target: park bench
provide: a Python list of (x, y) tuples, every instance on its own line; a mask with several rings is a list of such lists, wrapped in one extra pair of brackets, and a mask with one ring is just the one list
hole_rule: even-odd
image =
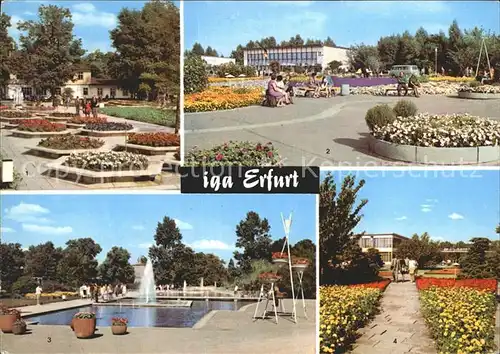
[(311, 97), (314, 95), (315, 89), (311, 87), (295, 87), (293, 88), (294, 96), (299, 97)]
[[(389, 92), (393, 92), (397, 93), (397, 88), (390, 88), (385, 90), (385, 96), (388, 96)], [(407, 94), (404, 93), (405, 90), (403, 89), (400, 91), (403, 92), (403, 96), (406, 96), (408, 93), (413, 92), (414, 95), (414, 89), (409, 87), (408, 90)]]

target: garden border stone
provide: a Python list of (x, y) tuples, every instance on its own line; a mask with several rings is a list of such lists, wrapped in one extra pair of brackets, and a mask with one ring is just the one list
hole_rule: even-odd
[(13, 124), (7, 123), (3, 125), (2, 128), (3, 129), (15, 129), (20, 125), (18, 124)]
[(58, 117), (50, 116), (50, 115), (45, 117), (46, 120), (57, 122), (65, 122), (71, 119), (73, 117)]
[(84, 185), (104, 183), (133, 182), (137, 182), (147, 180), (152, 180), (161, 174), (163, 162), (158, 161), (149, 161), (148, 169), (144, 170), (107, 171), (103, 172), (99, 171), (94, 171), (73, 167), (69, 167), (63, 164), (67, 158), (65, 155), (52, 162), (48, 163), (45, 165), (51, 176), (57, 178), (65, 179)]
[(180, 148), (179, 146), (161, 147), (154, 147), (136, 144), (130, 144), (118, 144), (114, 147), (122, 151), (125, 150), (130, 152), (134, 152), (139, 153), (145, 155), (164, 155), (169, 152), (176, 152)]
[(84, 128), (86, 124), (82, 124), (72, 123), (65, 122), (66, 126), (74, 129), (79, 129)]
[(14, 118), (4, 117), (0, 116), (0, 121), (3, 122), (9, 122), (17, 120), (25, 120), (42, 119), (39, 117), (32, 117), (18, 118)]
[(370, 134), (368, 140), (369, 150), (377, 155), (394, 160), (408, 162), (423, 164), (442, 164), (446, 165), (465, 164), (476, 164), (500, 161), (500, 146), (464, 147), (453, 148), (425, 147), (406, 145), (400, 145), (377, 139)]
[(500, 99), (500, 94), (488, 93), (468, 92), (463, 91), (459, 91), (458, 93), (458, 97), (460, 98), (467, 99), (477, 99), (481, 100), (494, 99)]
[(63, 156), (68, 156), (73, 153), (80, 153), (91, 152), (106, 151), (110, 150), (110, 146), (103, 145), (102, 147), (94, 149), (74, 149), (70, 150), (58, 149), (48, 148), (40, 146), (30, 147), (26, 147), (27, 150), (34, 152), (38, 156), (45, 157), (53, 159), (57, 159)]
[(16, 137), (25, 138), (47, 138), (47, 137), (63, 135), (72, 134), (72, 131), (67, 129), (59, 132), (37, 132), (21, 131), (16, 129), (12, 131), (12, 135)]
[(134, 128), (130, 130), (109, 131), (108, 131), (86, 130), (88, 129), (83, 128), (79, 130), (79, 134), (97, 137), (110, 137), (121, 136), (125, 136), (131, 133), (135, 133), (138, 132), (138, 128)]

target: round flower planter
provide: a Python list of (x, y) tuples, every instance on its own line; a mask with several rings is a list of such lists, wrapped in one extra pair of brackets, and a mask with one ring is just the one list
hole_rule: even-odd
[(292, 266), (292, 270), (293, 269), (297, 271), (304, 271), (308, 266), (308, 264), (293, 264)]
[(279, 278), (264, 278), (262, 279), (261, 277), (261, 281), (264, 283), (269, 284), (276, 283), (281, 279)]
[(476, 99), (481, 100), (494, 99), (498, 99), (500, 98), (500, 94), (492, 93), (472, 92), (460, 91), (458, 92), (458, 96), (459, 98), (468, 99)]
[(126, 333), (127, 333), (127, 326), (125, 325), (112, 325), (111, 328), (113, 335), (122, 335)]
[(27, 328), (26, 324), (25, 323), (23, 324), (17, 324), (13, 325), (12, 329), (12, 333), (15, 335), (21, 335), (25, 333)]
[(91, 337), (94, 335), (96, 326), (96, 320), (95, 318), (87, 319), (77, 318), (73, 318), (72, 323), (73, 329), (77, 338), (83, 339)]
[(288, 263), (288, 259), (286, 258), (273, 258), (272, 261), (274, 264), (281, 265)]
[(19, 318), (16, 314), (7, 314), (5, 315), (0, 315), (0, 330), (4, 333), (12, 333), (13, 331), (13, 326), (14, 322)]

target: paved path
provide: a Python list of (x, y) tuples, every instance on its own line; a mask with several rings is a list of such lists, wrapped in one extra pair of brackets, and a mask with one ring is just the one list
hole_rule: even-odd
[(92, 304), (92, 300), (86, 299), (79, 299), (73, 300), (56, 302), (40, 305), (36, 305), (26, 306), (15, 308), (21, 312), (21, 316), (33, 316), (44, 313), (49, 312), (80, 307), (87, 306)]
[[(365, 122), (366, 110), (378, 104), (394, 104), (398, 99), (394, 97), (372, 96), (361, 95), (320, 99), (296, 98), (294, 105), (273, 109), (265, 107), (255, 106), (226, 111), (199, 113), (185, 113), (184, 123), (186, 152), (194, 146), (206, 148), (232, 140), (246, 140), (260, 142), (273, 142), (285, 160), (285, 165), (304, 165), (327, 166), (339, 165), (357, 167), (387, 165), (405, 165), (405, 163), (390, 161), (371, 155), (368, 150), (367, 137), (369, 132)], [(408, 98), (416, 103), (420, 112), (441, 113), (466, 113), (500, 120), (500, 100), (464, 100), (443, 96), (423, 96), (419, 98)]]
[[(176, 190), (180, 189), (180, 179), (177, 174), (170, 172), (162, 172), (162, 181), (158, 183), (149, 181), (141, 182), (119, 183), (111, 183), (95, 184), (86, 186), (70, 181), (47, 176), (46, 171), (45, 164), (54, 160), (43, 157), (33, 155), (29, 153), (29, 148), (37, 145), (41, 139), (37, 138), (29, 139), (13, 137), (9, 130), (2, 129), (0, 136), (1, 144), (0, 144), (2, 156), (12, 158), (14, 162), (15, 169), (22, 175), (22, 180), (17, 189), (22, 190), (70, 190), (93, 189), (112, 189), (116, 188), (139, 189), (164, 189)], [(99, 114), (110, 121), (130, 123), (141, 132), (156, 131), (162, 131), (173, 132), (173, 128), (165, 127), (152, 124), (128, 120)], [(125, 142), (125, 137), (106, 137), (106, 145), (111, 149), (112, 145)], [(150, 159), (162, 159), (159, 155)]]
[[(309, 319), (304, 319), (299, 311), (299, 320), (297, 325), (284, 318), (276, 325), (272, 320), (252, 321), (255, 303), (238, 311), (215, 311), (209, 314), (209, 320), (200, 328), (130, 328), (129, 334), (122, 336), (113, 336), (109, 327), (99, 327), (96, 338), (85, 340), (78, 340), (68, 326), (44, 326), (38, 325), (28, 326), (32, 333), (22, 336), (6, 335), (0, 336), (0, 349), (6, 351), (10, 354), (38, 353), (43, 354), (104, 353), (136, 353), (193, 354), (233, 354), (237, 353), (246, 354), (262, 353), (285, 354), (315, 354), (316, 335), (315, 301), (309, 300), (307, 304)], [(290, 300), (285, 305), (290, 307)]]
[(373, 321), (359, 332), (363, 334), (355, 343), (352, 354), (401, 354), (405, 353), (432, 354), (436, 353), (434, 343), (429, 334), (423, 319), (419, 311), (420, 307), (417, 290), (415, 284), (408, 282), (403, 283), (391, 283), (385, 291), (381, 301), (381, 312), (377, 315)]

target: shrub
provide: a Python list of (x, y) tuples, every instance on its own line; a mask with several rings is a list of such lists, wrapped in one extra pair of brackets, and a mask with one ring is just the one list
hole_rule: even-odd
[(132, 130), (133, 126), (132, 125), (127, 123), (107, 122), (102, 122), (104, 123), (94, 123), (86, 124), (85, 128), (86, 130), (103, 131), (125, 131)]
[(421, 292), (420, 297), (422, 314), (430, 330), (432, 336), (435, 340), (439, 352), (446, 353), (489, 353), (494, 347), (496, 298), (494, 294), (469, 288), (438, 288), (434, 287)]
[(137, 154), (125, 152), (88, 152), (75, 154), (71, 154), (65, 161), (65, 165), (72, 167), (80, 168), (95, 171), (113, 171), (136, 170), (143, 170), (147, 169), (149, 163), (147, 157)]
[(384, 104), (385, 105), (378, 105), (369, 109), (366, 114), (365, 119), (367, 125), (372, 132), (376, 126), (380, 128), (385, 126), (395, 121), (396, 116), (395, 116), (394, 112), (388, 105)]
[(260, 143), (256, 143), (247, 141), (241, 142), (231, 142), (216, 146), (210, 149), (202, 150), (195, 148), (186, 154), (184, 160), (184, 166), (251, 166), (275, 166), (280, 165), (280, 157), (277, 151), (270, 142), (264, 145)]
[(454, 279), (436, 278), (417, 278), (416, 283), (417, 289), (421, 290), (425, 290), (434, 287), (463, 287), (472, 288), (478, 290), (482, 290), (492, 292), (496, 292), (498, 283), (495, 279), (466, 279), (458, 280)]
[(144, 133), (130, 134), (128, 137), (128, 143), (133, 144), (149, 146), (156, 147), (163, 147), (180, 146), (180, 139), (179, 135), (174, 134), (165, 132), (155, 132), (153, 133)]
[(37, 286), (37, 283), (35, 279), (34, 280), (32, 276), (22, 276), (16, 280), (13, 284), (11, 288), (12, 293), (25, 294), (30, 292), (34, 292)]
[(17, 129), (22, 131), (39, 132), (57, 132), (65, 130), (66, 126), (63, 124), (50, 122), (50, 121), (42, 119), (29, 119), (31, 120), (26, 120), (20, 123)]
[(53, 117), (74, 117), (79, 115), (73, 113), (59, 112), (54, 112), (50, 114)]
[(498, 94), (500, 94), (500, 86), (494, 85), (486, 85), (481, 84), (477, 85), (463, 85), (457, 90), (460, 92), (485, 93)]
[(481, 82), (475, 80), (468, 83), (468, 85), (469, 87), (473, 88), (478, 87), (482, 85)]
[(197, 112), (212, 111), (232, 109), (254, 105), (258, 105), (262, 102), (263, 94), (263, 88), (241, 88), (219, 87), (210, 87), (210, 88), (200, 93), (190, 94), (185, 96), (184, 109), (185, 112)]
[(1, 117), (8, 118), (28, 118), (32, 117), (32, 114), (25, 111), (5, 111), (5, 110), (0, 113)]
[(99, 110), (104, 114), (109, 115), (114, 117), (118, 117), (126, 119), (159, 125), (171, 127), (175, 127), (175, 110), (169, 109), (160, 109), (149, 107), (105, 107)]
[(69, 134), (67, 135), (49, 137), (40, 141), (38, 145), (42, 147), (56, 149), (64, 150), (83, 149), (95, 149), (99, 148), (103, 146), (105, 142), (103, 140), (87, 137), (82, 137)]
[(411, 117), (416, 115), (418, 111), (417, 106), (412, 101), (406, 100), (399, 100), (396, 104), (393, 109), (394, 112), (397, 117)]
[(189, 55), (185, 58), (184, 65), (184, 93), (189, 94), (204, 91), (208, 86), (208, 78), (205, 67), (205, 63), (200, 56), (194, 55)]
[(99, 117), (95, 118), (93, 117), (89, 117), (75, 116), (68, 121), (68, 123), (79, 124), (90, 124), (103, 123), (107, 122), (107, 119), (103, 117)]

